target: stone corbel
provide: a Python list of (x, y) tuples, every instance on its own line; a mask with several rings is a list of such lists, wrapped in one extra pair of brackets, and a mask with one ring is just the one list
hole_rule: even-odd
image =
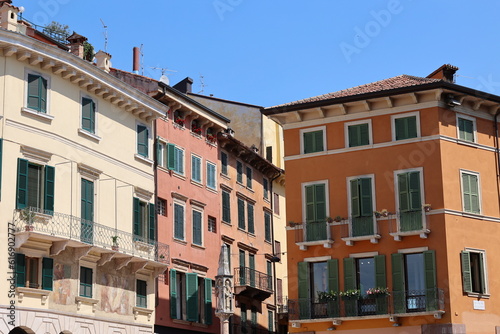
[(61, 74), (63, 72), (67, 71), (67, 67), (64, 65), (58, 65), (53, 68), (53, 73), (57, 75)]
[(74, 255), (75, 257), (78, 261), (89, 253), (92, 248), (92, 246), (83, 246), (85, 247), (74, 248)]
[(42, 61), (43, 63), (43, 57), (39, 56), (32, 56), (29, 61), (29, 63), (31, 66), (35, 66), (41, 63)]
[(9, 57), (17, 53), (18, 49), (15, 47), (8, 47), (4, 49), (4, 55), (5, 57)]
[(101, 256), (101, 258), (97, 263), (98, 266), (102, 266), (109, 262), (115, 257), (116, 253), (102, 253)]
[(69, 242), (69, 240), (65, 240), (61, 241), (57, 241), (53, 242), (51, 247), (50, 250), (50, 255), (53, 256), (59, 255), (61, 252), (65, 250)]
[(21, 62), (22, 62), (27, 59), (31, 57), (31, 54), (29, 52), (23, 51), (24, 52), (19, 52), (17, 55), (17, 60)]
[(133, 257), (129, 256), (131, 257), (117, 258), (116, 259), (115, 258), (116, 270), (119, 270), (125, 267), (130, 263), (133, 258)]
[(144, 269), (148, 262), (146, 261), (143, 261), (139, 262), (135, 262), (131, 263), (131, 273), (135, 273), (139, 270), (140, 270)]

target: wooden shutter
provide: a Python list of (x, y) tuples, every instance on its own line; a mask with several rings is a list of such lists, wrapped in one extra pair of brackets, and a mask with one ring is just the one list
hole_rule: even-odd
[(193, 210), (192, 212), (193, 218), (192, 216), (193, 222), (193, 244), (200, 245), (202, 245), (202, 227), (201, 229), (202, 221), (202, 215), (199, 211)]
[(369, 143), (369, 127), (368, 123), (364, 123), (359, 125), (359, 139), (360, 145), (368, 145)]
[(244, 202), (242, 199), (238, 198), (238, 228), (245, 230), (245, 221), (244, 206)]
[(271, 217), (269, 213), (268, 212), (264, 212), (265, 230), (265, 240), (267, 241), (271, 241)]
[(186, 273), (186, 299), (187, 317), (187, 321), (198, 322), (198, 317), (199, 319), (198, 312), (199, 312), (198, 305), (198, 275), (195, 273)]
[(315, 211), (316, 221), (325, 221), (326, 217), (326, 199), (325, 188), (325, 184), (318, 184), (314, 186), (315, 190), (315, 206), (316, 210)]
[(314, 186), (312, 185), (310, 186), (306, 186), (305, 188), (305, 192), (306, 212), (306, 222), (313, 222), (316, 220), (315, 213), (315, 207), (314, 190)]
[(476, 213), (480, 213), (479, 195), (478, 180), (478, 176), (476, 175), (469, 175), (470, 187), (470, 194), (471, 208), (471, 212)]
[(204, 295), (205, 299), (205, 324), (210, 325), (212, 324), (212, 279), (208, 278), (204, 278), (204, 287), (205, 291)]
[(254, 207), (252, 204), (248, 203), (247, 204), (247, 210), (248, 228), (248, 232), (254, 234), (255, 232), (254, 213)]
[(410, 205), (409, 209), (412, 210), (421, 210), (422, 206), (421, 202), (420, 181), (420, 172), (409, 172), (408, 175), (409, 183), (408, 181), (409, 189), (409, 193)]
[(84, 223), (87, 224), (93, 221), (93, 182), (82, 178), (81, 181), (81, 218), (88, 222)]
[(473, 121), (467, 120), (466, 119), (464, 126), (465, 135), (464, 139), (468, 141), (474, 142), (474, 125)]
[(324, 151), (323, 142), (323, 131), (321, 130), (314, 132), (314, 152), (319, 152)]
[(222, 207), (223, 213), (222, 218), (225, 222), (229, 223), (231, 222), (230, 211), (230, 197), (228, 192), (224, 191), (222, 193)]
[(359, 146), (358, 137), (358, 127), (354, 125), (350, 125), (352, 126), (348, 126), (348, 146), (351, 147)]
[(395, 121), (395, 128), (396, 140), (399, 140), (406, 139), (405, 123), (404, 118), (396, 118)]
[(471, 293), (473, 292), (472, 287), (472, 274), (471, 269), (470, 252), (462, 251), (461, 254), (462, 275), (463, 287), (463, 291), (467, 293)]
[(351, 201), (351, 213), (353, 217), (359, 217), (361, 212), (360, 209), (360, 201), (359, 194), (358, 179), (352, 179), (354, 180), (350, 180)]
[(459, 137), (459, 139), (466, 140), (465, 125), (465, 119), (461, 118), (458, 118)]
[(88, 98), (83, 97), (85, 98), (82, 98), (82, 128), (87, 131), (93, 133), (95, 132), (95, 104), (93, 100)]
[(42, 260), (42, 289), (44, 290), (48, 290), (52, 291), (53, 289), (53, 259), (44, 257)]
[(409, 198), (408, 179), (408, 173), (397, 174), (398, 179), (398, 183), (399, 203), (399, 207), (400, 211), (404, 212), (409, 210), (410, 208)]
[(246, 186), (251, 189), (252, 187), (252, 173), (253, 173), (251, 168), (249, 167), (247, 167), (246, 170)]
[(183, 206), (178, 204), (174, 204), (174, 237), (181, 240), (184, 240), (184, 208)]
[(395, 253), (391, 255), (392, 280), (393, 290), (393, 297), (394, 309), (395, 313), (406, 313), (406, 301), (404, 283), (404, 271), (403, 254)]
[(310, 298), (309, 293), (309, 262), (298, 262), (298, 287), (299, 309), (299, 319), (310, 319), (311, 310), (310, 306), (311, 304), (309, 298)]
[(170, 314), (172, 319), (178, 319), (177, 312), (177, 295), (178, 297), (177, 288), (177, 283), (176, 270), (171, 268), (170, 273)]
[(45, 113), (47, 112), (47, 87), (48, 87), (46, 78), (40, 77), (40, 87), (39, 91), (40, 103), (40, 112)]
[(17, 184), (16, 209), (22, 209), (26, 207), (28, 202), (28, 161), (23, 159), (18, 159), (18, 169)]
[(170, 170), (175, 170), (176, 164), (176, 160), (175, 145), (170, 143), (168, 144), (167, 145), (167, 168)]
[(407, 129), (407, 138), (416, 138), (417, 136), (417, 127), (416, 116), (406, 117)]
[(306, 132), (304, 133), (303, 134), (303, 144), (304, 154), (314, 152), (314, 139), (313, 132)]
[(470, 174), (467, 174), (463, 173), (462, 176), (463, 197), (464, 207), (464, 211), (469, 212), (471, 212), (472, 208), (471, 207), (471, 200), (470, 179)]
[(133, 200), (133, 231), (134, 235), (139, 236), (141, 236), (141, 230), (140, 226), (141, 222), (140, 209), (140, 203), (139, 199), (134, 197)]
[(344, 258), (344, 290), (356, 289), (357, 288), (356, 279), (356, 270), (355, 259), (353, 258)]
[(149, 203), (148, 211), (148, 215), (149, 235), (149, 240), (151, 241), (155, 241), (156, 239), (156, 216), (155, 205), (151, 203)]
[(360, 193), (359, 195), (360, 199), (361, 215), (365, 217), (368, 217), (373, 216), (372, 199), (372, 192), (371, 179), (369, 178), (361, 178), (359, 181), (360, 189)]
[(426, 289), (426, 298), (427, 300), (426, 307), (428, 311), (432, 311), (437, 309), (437, 304), (438, 298), (436, 277), (436, 273), (435, 250), (430, 250), (423, 252), (424, 260), (425, 281)]
[(32, 74), (28, 74), (28, 88), (27, 107), (34, 110), (42, 112), (41, 111), (41, 98), (40, 93), (41, 81), (40, 83), (41, 78), (40, 76)]
[(375, 286), (378, 287), (387, 287), (386, 278), (386, 276), (385, 255), (377, 255), (374, 257), (375, 265)]
[(238, 160), (236, 165), (237, 173), (237, 182), (242, 183), (243, 183), (243, 166), (241, 162), (239, 161)]
[(19, 287), (25, 287), (26, 281), (26, 265), (25, 256), (24, 254), (16, 253), (15, 261), (16, 275), (16, 286)]
[(339, 287), (338, 266), (338, 259), (329, 259), (331, 260), (327, 260), (328, 276), (328, 291), (333, 291), (337, 292), (339, 291)]
[(228, 157), (226, 153), (225, 152), (221, 152), (221, 170), (222, 174), (227, 175), (228, 173), (227, 167), (228, 161)]
[(147, 157), (148, 155), (148, 128), (142, 125), (137, 125), (137, 153), (142, 156)]
[(54, 209), (54, 203), (55, 181), (55, 168), (51, 166), (45, 166), (45, 185), (44, 210), (48, 213), (53, 214), (52, 213)]
[(200, 182), (201, 178), (200, 177), (200, 170), (199, 163), (200, 165), (200, 160), (198, 157), (194, 156), (192, 156), (191, 163), (191, 169), (192, 179), (195, 181)]

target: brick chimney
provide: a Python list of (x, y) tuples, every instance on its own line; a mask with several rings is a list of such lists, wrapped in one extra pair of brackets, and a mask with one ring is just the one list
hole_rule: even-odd
[(189, 77), (186, 77), (186, 78), (179, 82), (175, 85), (172, 87), (183, 93), (192, 93), (192, 89), (193, 79)]
[(111, 55), (101, 50), (95, 54), (95, 56), (97, 64), (96, 63), (97, 67), (103, 70), (108, 73), (110, 72), (111, 62), (110, 63)]
[(455, 74), (458, 70), (459, 68), (455, 66), (449, 64), (444, 64), (426, 77), (428, 78), (437, 79), (441, 79), (441, 80), (453, 83), (455, 82)]
[(74, 33), (66, 39), (69, 43), (70, 52), (78, 57), (83, 59), (84, 57), (84, 42), (87, 41), (87, 38), (76, 33), (76, 32), (72, 32)]
[(18, 15), (21, 9), (12, 5), (10, 0), (6, 1), (0, 1), (0, 28), (13, 31), (18, 31)]

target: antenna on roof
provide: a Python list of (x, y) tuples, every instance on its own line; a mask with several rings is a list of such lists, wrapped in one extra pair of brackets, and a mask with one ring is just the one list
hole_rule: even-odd
[(104, 34), (103, 32), (105, 40), (104, 46), (104, 50), (107, 54), (108, 37), (107, 30), (108, 26), (106, 25), (102, 19), (100, 19), (100, 20), (102, 24), (104, 29)]
[(197, 93), (199, 94), (204, 92), (204, 88), (207, 86), (204, 81), (204, 77), (201, 73), (200, 76), (200, 82), (201, 90)]
[(167, 71), (170, 72), (178, 72), (175, 70), (171, 70), (167, 68), (155, 67), (149, 67), (152, 69), (157, 70), (161, 70), (161, 76), (159, 80), (160, 81), (168, 85), (169, 85), (169, 80), (167, 76), (168, 75), (171, 73), (166, 73)]

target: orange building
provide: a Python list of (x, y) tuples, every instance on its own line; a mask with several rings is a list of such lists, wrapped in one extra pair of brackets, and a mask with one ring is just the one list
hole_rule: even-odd
[(287, 211), (290, 332), (324, 332), (332, 330), (360, 333), (497, 333), (500, 329), (500, 301), (495, 299), (495, 292), (500, 292), (500, 284), (495, 279), (500, 273), (494, 253), (498, 250), (497, 237), (500, 233), (500, 206), (497, 117), (500, 112), (500, 97), (454, 84), (456, 68), (445, 64), (425, 78), (403, 75), (336, 92), (264, 109), (263, 113), (280, 123), (284, 127)]

